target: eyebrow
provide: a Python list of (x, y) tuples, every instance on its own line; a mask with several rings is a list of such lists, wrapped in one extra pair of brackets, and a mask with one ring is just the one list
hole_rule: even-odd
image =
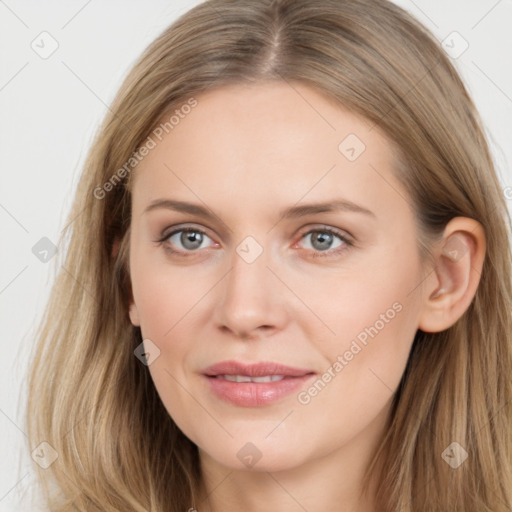
[[(280, 219), (293, 219), (313, 214), (335, 212), (351, 212), (363, 214), (376, 219), (375, 213), (351, 201), (344, 199), (337, 199), (327, 202), (313, 203), (290, 207), (285, 209), (280, 212)], [(168, 209), (201, 217), (211, 220), (219, 218), (207, 208), (197, 204), (165, 198), (153, 200), (144, 210), (142, 214), (158, 209)]]

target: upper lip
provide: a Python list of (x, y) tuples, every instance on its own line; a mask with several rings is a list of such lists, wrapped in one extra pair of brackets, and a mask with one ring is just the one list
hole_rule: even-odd
[(231, 360), (217, 363), (208, 367), (201, 372), (207, 376), (226, 375), (242, 375), (252, 377), (261, 377), (271, 375), (275, 375), (295, 377), (300, 377), (314, 372), (310, 370), (292, 367), (269, 361), (265, 361), (256, 363), (247, 364)]

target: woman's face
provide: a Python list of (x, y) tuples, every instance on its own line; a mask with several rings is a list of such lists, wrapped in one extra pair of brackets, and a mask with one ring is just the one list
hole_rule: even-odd
[(322, 457), (350, 453), (354, 463), (373, 454), (394, 394), (403, 373), (421, 312), (421, 271), (412, 206), (393, 173), (393, 155), (386, 138), (363, 119), (340, 108), (313, 89), (301, 84), (262, 83), (224, 87), (200, 94), (195, 108), (186, 108), (162, 134), (134, 172), (130, 257), (133, 302), (129, 313), (133, 325), (140, 325), (149, 359), (149, 370), (165, 407), (180, 429), (200, 448), (201, 455), (230, 468), (275, 471), (295, 467)]

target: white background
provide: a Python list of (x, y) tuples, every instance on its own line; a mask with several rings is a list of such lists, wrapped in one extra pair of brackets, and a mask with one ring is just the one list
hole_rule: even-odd
[[(26, 366), (33, 344), (34, 330), (41, 316), (57, 267), (57, 256), (44, 264), (32, 252), (32, 247), (44, 236), (56, 244), (68, 212), (83, 162), (94, 133), (123, 79), (138, 56), (147, 45), (181, 14), (199, 2), (153, 0), (149, 2), (112, 0), (103, 3), (97, 0), (37, 1), (0, 0), (0, 147), (1, 151), (0, 214), (1, 241), (0, 262), (0, 313), (2, 326), (0, 368), (0, 512), (14, 512), (34, 510), (25, 496), (34, 486), (24, 422), (24, 409), (26, 390)], [(512, 186), (512, 29), (512, 0), (460, 0), (449, 2), (442, 0), (401, 0), (396, 2), (410, 11), (442, 40), (456, 30), (469, 44), (468, 49), (454, 61), (482, 115), (502, 186)], [(43, 59), (30, 47), (42, 31), (47, 31), (58, 43), (58, 48), (48, 59)]]

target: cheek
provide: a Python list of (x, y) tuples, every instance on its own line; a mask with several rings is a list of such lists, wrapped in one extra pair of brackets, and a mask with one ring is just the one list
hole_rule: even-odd
[(133, 259), (132, 278), (132, 288), (135, 302), (139, 316), (142, 332), (144, 337), (159, 339), (164, 341), (171, 337), (174, 330), (184, 320), (190, 321), (199, 311), (198, 305), (208, 292), (212, 285), (211, 279), (198, 276), (177, 266), (172, 266), (165, 262), (161, 256), (155, 257), (143, 255), (139, 258), (136, 254)]
[[(297, 397), (298, 407), (296, 419), (312, 424), (312, 428), (321, 432), (326, 439), (332, 439), (335, 444), (342, 445), (363, 431), (383, 420), (382, 415), (386, 413), (403, 374), (416, 329), (411, 319), (411, 309), (395, 300), (397, 295), (392, 294), (381, 301), (374, 300), (365, 303), (365, 313), (354, 319), (348, 311), (338, 323), (339, 330), (356, 334), (344, 336), (336, 344), (330, 343), (328, 347), (319, 347), (327, 361), (324, 371), (310, 387), (303, 390)], [(378, 316), (382, 313), (387, 322)], [(389, 306), (395, 303), (395, 309)]]
[(316, 347), (324, 356), (326, 367), (336, 377), (325, 376), (328, 382), (323, 400), (337, 400), (341, 395), (346, 404), (353, 408), (352, 413), (357, 414), (360, 407), (369, 407), (374, 409), (389, 398), (396, 389), (403, 374), (416, 332), (420, 304), (418, 293), (410, 292), (417, 287), (419, 270), (412, 255), (398, 254), (389, 251), (388, 258), (375, 258), (373, 266), (368, 266), (366, 272), (353, 272), (344, 279), (341, 286), (325, 283), (324, 294), (329, 297), (322, 311), (319, 298), (316, 304), (325, 322), (335, 332), (317, 339)]
[(133, 293), (139, 316), (142, 338), (151, 340), (159, 349), (159, 356), (149, 365), (148, 369), (156, 389), (167, 411), (181, 429), (187, 433), (193, 426), (189, 421), (190, 397), (184, 390), (187, 375), (190, 371), (189, 356), (197, 336), (191, 330), (200, 312), (201, 299), (208, 290), (208, 286), (198, 286), (198, 282), (190, 279), (190, 273), (185, 273), (176, 267), (156, 262), (146, 255), (139, 258), (135, 255), (133, 262), (132, 283)]
[[(322, 328), (321, 346), (326, 354), (338, 354), (350, 349), (351, 342), (356, 339), (362, 347), (370, 346), (370, 341), (374, 339), (380, 342), (372, 344), (376, 350), (395, 352), (407, 349), (411, 332), (413, 336), (416, 328), (414, 321), (418, 306), (415, 294), (410, 292), (417, 286), (419, 279), (418, 267), (411, 263), (413, 259), (395, 259), (393, 254), (388, 254), (386, 259), (383, 255), (377, 255), (337, 275), (335, 273), (323, 279), (306, 283), (300, 291), (307, 300), (308, 306), (323, 321), (324, 329), (317, 321), (310, 323), (317, 331), (311, 339), (319, 339), (318, 334)], [(307, 330), (307, 319), (304, 318), (303, 329)]]

